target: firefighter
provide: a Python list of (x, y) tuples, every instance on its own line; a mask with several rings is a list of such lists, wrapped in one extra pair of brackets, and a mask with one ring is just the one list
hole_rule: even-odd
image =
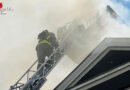
[[(48, 30), (45, 30), (39, 34), (38, 37), (39, 41), (37, 46), (36, 47), (37, 55), (39, 62), (38, 60), (38, 64), (37, 69), (39, 69), (39, 68), (45, 61), (46, 57), (48, 57), (52, 54), (53, 50), (57, 48), (58, 47), (58, 43), (56, 39), (55, 34), (51, 32), (48, 32)], [(54, 56), (52, 56), (49, 60), (48, 58), (47, 64), (51, 64), (50, 65), (54, 63)], [(43, 67), (38, 73), (41, 75), (42, 73), (43, 75)], [(47, 66), (46, 64), (46, 68), (49, 68)]]

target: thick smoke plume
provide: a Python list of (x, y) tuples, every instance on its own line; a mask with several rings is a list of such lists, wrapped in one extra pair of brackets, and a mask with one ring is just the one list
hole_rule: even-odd
[[(120, 19), (120, 16), (116, 18), (117, 17), (113, 17), (111, 13), (107, 11), (107, 5), (112, 6), (111, 2), (107, 1), (101, 0), (97, 2), (94, 0), (89, 1), (91, 0), (84, 1), (86, 0), (82, 0), (80, 1), (79, 1), (74, 12), (75, 12), (74, 15), (75, 15), (79, 18), (76, 20), (72, 21), (70, 27), (72, 27), (68, 30), (74, 29), (75, 31), (75, 33), (71, 34), (70, 39), (67, 41), (72, 42), (69, 47), (69, 51), (70, 56), (74, 61), (79, 62), (81, 61), (95, 48), (104, 38), (109, 37), (129, 37), (130, 35), (129, 27), (119, 23), (118, 20), (119, 17)], [(79, 28), (82, 24), (83, 25), (85, 26), (84, 30)], [(75, 28), (76, 26), (78, 29), (77, 31)], [(70, 54), (71, 51), (72, 54)], [(79, 55), (80, 53), (80, 57)]]

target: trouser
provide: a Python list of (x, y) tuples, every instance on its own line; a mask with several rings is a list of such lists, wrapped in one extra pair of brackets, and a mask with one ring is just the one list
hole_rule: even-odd
[[(49, 68), (50, 70), (53, 64), (54, 64), (54, 60), (52, 59), (50, 60), (48, 60), (43, 67), (39, 70), (38, 74), (41, 75), (43, 75), (43, 73), (46, 73), (47, 70), (48, 72)], [(38, 70), (44, 62), (41, 63), (39, 60), (37, 68)], [(42, 71), (44, 70), (45, 72)]]
[[(37, 70), (38, 69), (39, 69), (41, 65), (45, 62), (45, 58), (46, 56), (49, 57), (53, 52), (53, 48), (51, 47), (47, 44), (39, 44), (41, 45), (37, 45), (36, 49), (39, 62), (38, 60)], [(43, 70), (44, 68), (48, 68), (49, 66), (47, 64), (52, 64), (54, 61), (54, 56), (53, 56), (49, 58), (47, 63), (45, 66), (47, 67), (43, 67), (39, 70), (38, 74), (42, 75), (43, 74)]]

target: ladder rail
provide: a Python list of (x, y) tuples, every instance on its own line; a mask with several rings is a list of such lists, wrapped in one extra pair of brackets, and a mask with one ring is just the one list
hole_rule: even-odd
[(30, 67), (23, 75), (16, 83), (16, 84), (28, 73), (31, 69), (38, 61), (37, 59)]
[[(30, 80), (26, 82), (26, 83), (21, 90), (25, 90), (28, 86), (29, 84), (30, 86), (30, 83), (36, 79), (38, 79), (36, 77), (38, 72), (44, 67), (45, 67), (47, 61), (54, 55), (58, 52), (59, 49), (60, 51), (60, 47), (58, 47), (46, 60), (45, 61), (38, 69), (33, 75)], [(47, 76), (47, 72), (45, 75), (42, 76), (45, 77)], [(55, 67), (52, 67), (49, 71), (53, 69)], [(55, 65), (54, 64), (54, 66), (55, 66)], [(44, 71), (43, 72), (44, 74)]]
[[(19, 80), (18, 78), (18, 80), (15, 84), (11, 86), (10, 90), (16, 89), (20, 87), (21, 86), (17, 86), (18, 84), (22, 84), (23, 83), (19, 83), (24, 77), (26, 75), (30, 72), (32, 68), (38, 61), (37, 59), (28, 69), (20, 78)], [(28, 82), (28, 79), (27, 80)]]

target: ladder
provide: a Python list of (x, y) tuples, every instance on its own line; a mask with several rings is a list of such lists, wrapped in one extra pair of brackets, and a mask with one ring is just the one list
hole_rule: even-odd
[[(37, 64), (38, 60), (35, 61), (29, 68), (21, 77), (14, 85), (10, 86), (10, 89), (8, 90), (39, 90), (44, 84), (47, 80), (46, 78), (47, 76), (56, 65), (65, 53), (66, 49), (66, 45), (64, 44), (67, 40), (68, 37), (71, 36), (71, 32), (72, 34), (74, 30), (72, 30), (67, 33), (66, 34), (62, 40), (59, 40), (60, 45), (59, 46), (58, 48), (54, 50), (52, 54), (48, 57), (49, 58), (45, 60), (45, 61), (40, 67), (37, 71), (31, 69)], [(45, 65), (46, 65), (48, 60), (52, 57), (54, 56), (54, 59), (55, 63), (51, 65), (49, 69), (47, 69)], [(68, 23), (63, 27), (65, 30), (70, 30), (67, 28), (71, 26), (71, 23)], [(38, 76), (38, 72), (43, 68), (43, 72), (42, 76)], [(25, 78), (26, 78), (27, 82), (26, 83), (22, 83), (22, 79)], [(28, 73), (32, 72), (34, 73), (30, 78), (30, 74)]]
[[(45, 61), (40, 67), (37, 71), (32, 70), (33, 67), (35, 67), (33, 66), (37, 64), (38, 60), (35, 61), (29, 68), (21, 77), (15, 84), (11, 86), (9, 90), (39, 90), (44, 84), (47, 80), (46, 78), (47, 76), (56, 65), (58, 62), (62, 57), (64, 55), (64, 51), (59, 47), (57, 49), (53, 51), (53, 52)], [(47, 63), (48, 65), (47, 61), (53, 56), (54, 58), (54, 63), (49, 65), (49, 68), (46, 68)], [(38, 72), (42, 69), (43, 71), (42, 75), (39, 76)], [(27, 82), (26, 83), (22, 83), (22, 79), (25, 78), (26, 78)], [(31, 78), (30, 76), (30, 72), (33, 72), (34, 73)]]

